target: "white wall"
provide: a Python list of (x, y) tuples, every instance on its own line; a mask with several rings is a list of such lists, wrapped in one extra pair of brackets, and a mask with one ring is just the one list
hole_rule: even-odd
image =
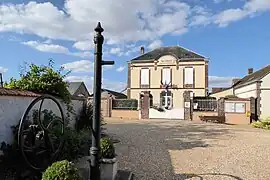
[[(10, 96), (0, 96), (0, 144), (3, 140), (4, 141), (11, 144), (13, 137), (11, 129), (11, 126), (16, 125), (18, 124), (24, 112), (35, 97)], [(70, 119), (71, 119), (70, 125), (74, 127), (75, 119), (80, 112), (83, 106), (83, 101), (77, 100), (72, 100), (73, 107), (75, 114), (72, 114)], [(60, 112), (55, 103), (51, 100), (45, 100), (42, 109), (46, 109), (51, 110), (57, 115), (60, 116)], [(65, 103), (61, 103), (65, 116), (67, 111)], [(37, 103), (33, 109), (38, 109), (40, 103)]]
[(270, 74), (269, 74), (262, 79), (261, 88), (261, 118), (265, 118), (270, 117), (270, 105), (269, 107), (270, 101)]
[(257, 92), (256, 87), (257, 87), (256, 83), (255, 83), (248, 85), (234, 90), (234, 93), (237, 97), (242, 98), (248, 98), (252, 97), (256, 98), (257, 96)]

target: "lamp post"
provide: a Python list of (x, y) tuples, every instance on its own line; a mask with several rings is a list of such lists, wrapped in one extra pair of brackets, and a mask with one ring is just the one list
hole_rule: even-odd
[(95, 55), (94, 78), (93, 91), (94, 95), (94, 99), (93, 104), (94, 102), (93, 110), (92, 131), (92, 144), (90, 150), (90, 180), (100, 180), (100, 162), (99, 164), (100, 158), (100, 138), (101, 106), (101, 94), (102, 72), (102, 65), (113, 65), (115, 61), (103, 61), (102, 58), (102, 46), (104, 41), (104, 37), (101, 33), (105, 30), (101, 27), (100, 21), (95, 29), (94, 29), (96, 33), (94, 37), (95, 50), (94, 55)]

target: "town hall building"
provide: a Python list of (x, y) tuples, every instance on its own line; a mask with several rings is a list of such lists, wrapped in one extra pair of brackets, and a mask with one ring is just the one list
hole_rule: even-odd
[[(144, 47), (141, 47), (141, 54), (128, 62), (128, 71), (127, 94), (128, 98), (140, 100), (143, 92), (148, 91), (150, 94), (150, 107), (158, 106), (164, 108), (166, 112), (161, 114), (166, 118), (184, 119), (184, 104), (183, 95), (186, 90), (190, 91), (192, 97), (195, 96), (200, 96), (205, 97), (208, 93), (208, 58), (205, 57), (195, 52), (179, 46), (173, 46), (171, 47), (161, 47), (145, 53)], [(150, 115), (157, 116), (156, 118), (162, 116), (152, 108), (150, 108)]]

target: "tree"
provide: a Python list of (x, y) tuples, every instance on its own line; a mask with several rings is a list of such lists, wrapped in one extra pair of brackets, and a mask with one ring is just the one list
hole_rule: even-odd
[(33, 92), (43, 94), (48, 94), (61, 98), (65, 103), (69, 103), (71, 101), (70, 94), (68, 90), (68, 83), (64, 81), (64, 78), (71, 72), (68, 72), (64, 73), (64, 69), (62, 66), (59, 70), (55, 70), (53, 66), (54, 62), (50, 58), (48, 66), (39, 66), (35, 64), (31, 63), (29, 66), (26, 62), (25, 64), (28, 65), (23, 67), (20, 73), (20, 79), (17, 79), (11, 78), (9, 83), (5, 83), (5, 88), (10, 88), (24, 90), (32, 91)]

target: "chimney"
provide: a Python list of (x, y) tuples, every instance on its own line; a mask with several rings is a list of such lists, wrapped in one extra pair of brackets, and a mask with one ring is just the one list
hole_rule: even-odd
[(252, 74), (253, 72), (253, 68), (249, 68), (248, 70), (248, 74)]
[(5, 87), (3, 85), (3, 80), (2, 73), (0, 73), (0, 88), (1, 88)]
[(142, 56), (145, 52), (145, 48), (142, 46), (140, 49), (141, 54)]

